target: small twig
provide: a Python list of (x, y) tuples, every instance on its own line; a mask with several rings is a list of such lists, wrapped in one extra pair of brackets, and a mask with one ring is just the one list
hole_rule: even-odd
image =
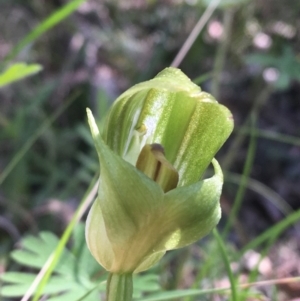
[(260, 287), (277, 284), (284, 284), (289, 283), (300, 282), (300, 277), (288, 277), (286, 278), (274, 279), (261, 281), (257, 282), (253, 282), (242, 284), (239, 285), (240, 288), (259, 287)]
[(214, 0), (210, 2), (210, 3), (190, 34), (181, 48), (175, 58), (171, 64), (172, 67), (178, 67), (188, 52), (198, 36), (213, 13), (219, 4), (220, 0)]

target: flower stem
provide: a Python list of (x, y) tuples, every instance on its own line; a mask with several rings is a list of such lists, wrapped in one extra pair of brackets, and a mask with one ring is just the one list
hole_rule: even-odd
[(132, 301), (133, 288), (132, 273), (118, 274), (110, 273), (110, 274), (107, 281), (107, 297), (106, 301)]

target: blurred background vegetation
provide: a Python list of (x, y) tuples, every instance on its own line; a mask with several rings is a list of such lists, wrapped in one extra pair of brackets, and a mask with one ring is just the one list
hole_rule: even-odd
[[(260, 0), (221, 0), (195, 40), (189, 43), (190, 48), (180, 61), (173, 61), (200, 19), (214, 0), (89, 0), (85, 1), (49, 0), (0, 0), (0, 66), (2, 71), (15, 62), (38, 63), (44, 68), (37, 74), (2, 88), (0, 94), (0, 274), (13, 266), (9, 254), (25, 235), (48, 231), (60, 236), (68, 224), (98, 169), (97, 159), (87, 127), (85, 108), (90, 106), (97, 116), (100, 124), (107, 110), (116, 97), (131, 85), (151, 78), (164, 68), (171, 65), (178, 66), (204, 90), (212, 94), (232, 111), (235, 119), (235, 132), (217, 156), (225, 172), (225, 185), (222, 199), (223, 217), (219, 227), (225, 234), (226, 247), (235, 252), (299, 210), (300, 186), (300, 1)], [(264, 279), (272, 274), (271, 278), (300, 276), (300, 235), (299, 214), (292, 225), (275, 235), (270, 248), (265, 255), (272, 271), (257, 273)], [(176, 251), (163, 262), (161, 285), (167, 289), (196, 286), (201, 282), (195, 282), (201, 263), (215, 246), (212, 242), (204, 246), (196, 245), (185, 251)], [(260, 299), (265, 300), (290, 300), (300, 295), (300, 284), (276, 286), (278, 299)], [(227, 279), (215, 273), (210, 287), (216, 286)], [(247, 274), (251, 269), (244, 253), (243, 258), (246, 262), (241, 270)], [(271, 291), (263, 290), (261, 295), (269, 296)]]

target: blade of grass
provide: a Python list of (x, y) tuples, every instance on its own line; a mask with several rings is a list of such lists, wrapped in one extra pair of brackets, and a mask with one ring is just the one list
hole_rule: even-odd
[(27, 45), (31, 43), (37, 39), (47, 31), (49, 30), (59, 23), (64, 20), (76, 10), (82, 3), (87, 0), (74, 0), (64, 5), (61, 9), (57, 10), (46, 19), (42, 23), (38, 25), (26, 36), (10, 51), (4, 59), (4, 64), (14, 59)]
[(222, 42), (219, 45), (214, 61), (214, 65), (213, 70), (214, 76), (212, 81), (211, 92), (213, 96), (217, 99), (219, 99), (219, 91), (221, 75), (223, 70), (226, 58), (226, 55), (231, 44), (231, 34), (232, 30), (235, 11), (235, 9), (231, 8), (229, 8), (224, 11), (224, 15), (223, 26), (224, 30)]
[(49, 257), (43, 268), (41, 270), (28, 290), (21, 300), (22, 301), (28, 301), (35, 291), (35, 294), (32, 301), (36, 301), (40, 298), (47, 283), (55, 267), (58, 262), (67, 242), (69, 239), (75, 226), (78, 222), (96, 196), (98, 184), (98, 181), (96, 182), (97, 177), (95, 177), (88, 189), (79, 206), (67, 227), (62, 236), (58, 244), (53, 252)]
[[(279, 142), (290, 144), (297, 146), (300, 146), (300, 141), (299, 137), (287, 135), (275, 132), (275, 131), (268, 130), (256, 129), (253, 134), (257, 137), (272, 140)], [(251, 133), (251, 129), (245, 127), (245, 128), (235, 130), (244, 134), (249, 134)]]
[[(268, 240), (267, 238), (267, 242), (262, 251), (260, 251), (260, 257), (255, 266), (251, 271), (249, 276), (248, 279), (249, 282), (254, 282), (254, 281), (259, 275), (259, 266), (261, 262), (267, 255), (268, 254), (270, 254), (270, 250), (272, 246), (274, 246), (275, 243), (278, 239), (281, 232), (274, 231), (277, 232), (271, 231)], [(246, 300), (247, 296), (247, 295), (244, 294), (241, 300), (242, 301)], [(246, 292), (248, 288), (246, 288), (245, 291)]]
[[(294, 220), (293, 218), (289, 219), (292, 214), (288, 217), (288, 222), (284, 222), (283, 225), (279, 225), (279, 224), (274, 227), (278, 226), (279, 226), (278, 229), (271, 228), (270, 231), (265, 231), (269, 233), (264, 233), (262, 234), (267, 242), (262, 251), (260, 251), (260, 257), (254, 268), (251, 271), (249, 277), (249, 282), (253, 282), (257, 277), (259, 274), (258, 268), (259, 268), (260, 263), (263, 259), (265, 257), (269, 254), (271, 247), (275, 245), (274, 244), (278, 237), (284, 229), (292, 224)], [(244, 253), (250, 249), (251, 248), (252, 249), (251, 245), (249, 243), (250, 248), (246, 246), (238, 253), (239, 259), (235, 259), (240, 262), (240, 257), (244, 255)], [(241, 296), (241, 301), (246, 300), (247, 296), (247, 295), (243, 294), (243, 296)], [(247, 286), (244, 291), (242, 292), (247, 292)], [(296, 218), (298, 215), (300, 214), (296, 214)]]
[[(252, 190), (261, 195), (268, 200), (273, 203), (273, 205), (279, 209), (283, 214), (287, 215), (293, 212), (293, 211), (292, 207), (288, 204), (286, 200), (281, 197), (277, 192), (260, 182), (252, 178), (248, 178), (247, 187), (247, 188)], [(239, 185), (241, 185), (240, 184), (242, 180), (242, 176), (239, 174), (234, 173), (230, 172), (225, 172), (225, 181)]]
[(198, 85), (199, 85), (205, 81), (209, 79), (213, 76), (213, 72), (208, 72), (206, 73), (205, 73), (199, 76), (193, 80), (194, 83)]
[[(269, 253), (270, 249), (274, 244), (277, 237), (271, 237), (268, 242), (264, 249), (260, 252), (260, 256), (254, 268), (250, 271), (250, 275), (248, 275), (248, 281), (250, 282), (254, 282), (257, 278), (259, 275), (259, 266), (261, 262)], [(248, 288), (246, 288), (243, 292), (243, 296), (241, 296), (241, 300), (239, 301), (245, 301), (247, 300), (247, 296)]]
[(216, 239), (222, 258), (226, 269), (227, 273), (231, 286), (231, 292), (232, 300), (234, 301), (238, 301), (238, 293), (237, 289), (236, 280), (231, 269), (230, 264), (229, 258), (228, 258), (224, 242), (217, 229), (215, 228), (213, 231), (214, 238)]
[[(259, 259), (255, 265), (251, 270), (248, 276), (248, 281), (250, 282), (254, 282), (257, 278), (259, 275), (259, 266), (262, 260), (266, 257), (269, 252), (270, 248), (273, 246), (275, 241), (277, 237), (270, 237), (267, 244), (261, 252), (260, 250)], [(243, 292), (240, 297), (240, 301), (246, 301), (248, 298), (248, 292), (250, 287), (248, 287), (244, 289)], [(240, 259), (239, 262), (241, 262)]]
[[(253, 105), (251, 110), (245, 120), (243, 124), (239, 126), (239, 129), (249, 128), (249, 124), (251, 120), (251, 116), (254, 114), (258, 117), (261, 109), (267, 101), (269, 98), (274, 89), (274, 87), (270, 85), (268, 85), (263, 89), (262, 89), (260, 93), (256, 98)], [(246, 135), (242, 130), (237, 132), (237, 134), (234, 139), (230, 145), (226, 155), (221, 161), (221, 165), (224, 170), (229, 170), (229, 168), (236, 157), (236, 154), (239, 150), (246, 137)], [(251, 131), (254, 129), (250, 127)]]
[(266, 241), (274, 237), (277, 238), (282, 232), (295, 223), (300, 220), (300, 210), (298, 210), (288, 216), (277, 224), (273, 226), (254, 239), (245, 246), (236, 254), (236, 258), (240, 258), (247, 250), (256, 248), (262, 244)]
[[(224, 237), (226, 237), (235, 220), (242, 203), (243, 198), (246, 190), (248, 179), (251, 172), (254, 159), (256, 150), (256, 137), (252, 134), (251, 133), (249, 146), (248, 148), (246, 160), (244, 165), (243, 172), (241, 176), (241, 181), (236, 195), (234, 201), (233, 206), (229, 215), (228, 220), (224, 228), (222, 235)], [(256, 114), (254, 112), (252, 115), (252, 129), (255, 129), (256, 118)]]
[(42, 66), (38, 64), (37, 64), (16, 63), (11, 66), (5, 70), (5, 71), (0, 74), (0, 88), (1, 88), (14, 82), (35, 74), (42, 70)]
[(76, 92), (61, 106), (48, 118), (45, 121), (37, 131), (30, 137), (22, 148), (15, 154), (13, 158), (6, 167), (3, 171), (0, 176), (0, 185), (3, 183), (9, 174), (15, 167), (20, 161), (26, 153), (43, 133), (48, 129), (51, 125), (69, 106), (77, 99), (80, 92)]

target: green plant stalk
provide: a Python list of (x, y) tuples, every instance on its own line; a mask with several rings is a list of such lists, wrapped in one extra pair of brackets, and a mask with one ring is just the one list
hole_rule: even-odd
[[(267, 242), (266, 245), (263, 250), (260, 251), (260, 258), (253, 269), (251, 270), (248, 281), (250, 283), (255, 281), (259, 275), (259, 273), (258, 269), (261, 262), (269, 253), (272, 246), (274, 246), (275, 243), (278, 238), (278, 236), (276, 235), (270, 235), (270, 237)], [(245, 301), (247, 297), (247, 292), (248, 292), (250, 287), (243, 289), (243, 296), (240, 296), (241, 300), (239, 301)], [(275, 299), (273, 298), (271, 299), (275, 301)]]
[[(239, 130), (233, 141), (230, 146), (225, 157), (221, 162), (221, 163), (223, 170), (229, 170), (230, 167), (232, 163), (235, 159), (236, 158), (235, 154), (237, 153), (245, 139), (247, 135), (243, 132), (244, 128), (249, 128), (250, 119), (253, 113), (258, 117), (261, 109), (267, 101), (274, 90), (274, 86), (268, 85), (263, 89), (262, 89), (260, 93), (255, 100), (251, 110), (248, 115), (245, 119), (244, 123), (239, 127)], [(253, 133), (255, 129), (251, 128), (251, 133)]]
[(107, 301), (132, 301), (133, 290), (133, 286), (132, 273), (126, 273), (122, 274), (110, 273), (107, 282)]
[[(258, 129), (254, 131), (254, 135), (259, 138), (262, 138), (272, 140), (278, 142), (295, 145), (296, 146), (300, 146), (300, 141), (299, 137), (278, 133), (274, 131), (268, 130)], [(239, 133), (246, 134), (250, 134), (252, 129), (245, 127), (235, 130)]]
[(34, 301), (38, 301), (41, 296), (46, 285), (54, 269), (60, 258), (64, 248), (68, 241), (71, 235), (74, 228), (88, 207), (95, 197), (98, 185), (98, 182), (96, 181), (97, 175), (96, 175), (88, 188), (86, 193), (82, 199), (78, 208), (72, 218), (70, 222), (64, 232), (58, 244), (52, 254), (49, 258), (47, 262), (49, 261), (49, 265), (46, 270), (44, 274), (43, 273), (39, 279), (39, 274), (36, 279), (38, 281), (32, 285), (24, 296), (21, 301), (28, 301), (36, 287), (36, 291), (32, 300)]
[[(269, 201), (286, 216), (287, 216), (293, 212), (293, 211), (292, 207), (288, 204), (286, 200), (280, 196), (277, 192), (266, 185), (252, 178), (248, 178), (247, 183), (247, 188), (259, 194), (265, 198)], [(225, 175), (226, 182), (241, 185), (242, 179), (242, 175), (230, 172), (226, 172)]]
[(271, 239), (272, 237), (276, 238), (285, 230), (290, 226), (299, 221), (300, 219), (300, 210), (294, 212), (280, 222), (275, 225), (261, 234), (250, 242), (245, 246), (237, 253), (235, 258), (240, 259), (247, 250), (256, 248), (266, 241)]
[(220, 78), (222, 70), (224, 66), (226, 56), (230, 43), (230, 38), (231, 34), (234, 15), (234, 9), (229, 9), (225, 10), (224, 17), (224, 33), (223, 40), (219, 47), (217, 51), (214, 67), (214, 72), (213, 70), (214, 75), (212, 83), (211, 93), (213, 94), (216, 99), (219, 99), (219, 94)]
[[(232, 225), (234, 224), (236, 217), (241, 206), (242, 202), (244, 196), (248, 181), (252, 168), (256, 150), (256, 137), (252, 134), (251, 133), (250, 139), (250, 143), (248, 149), (246, 160), (244, 165), (243, 172), (241, 179), (241, 182), (238, 191), (236, 195), (232, 209), (229, 215), (228, 220), (223, 231), (223, 237), (226, 237), (228, 234)], [(255, 130), (256, 117), (256, 113), (254, 112), (253, 111), (251, 118), (252, 116), (252, 129)]]
[[(260, 259), (250, 274), (249, 281), (250, 283), (254, 281), (258, 274), (258, 267), (262, 259), (269, 253), (270, 249), (274, 244), (279, 235), (287, 228), (298, 221), (300, 217), (300, 209), (287, 217), (282, 221), (265, 232), (253, 240), (238, 253), (237, 252), (237, 256), (234, 256), (234, 260), (239, 261), (245, 252), (250, 249), (254, 249), (266, 241), (267, 241), (266, 245), (260, 253)], [(245, 297), (240, 296), (241, 300), (245, 300)], [(243, 292), (248, 291), (246, 287)]]
[(231, 269), (230, 262), (223, 240), (217, 229), (215, 228), (213, 231), (214, 238), (216, 239), (221, 255), (223, 259), (223, 260), (231, 286), (231, 295), (232, 299), (231, 300), (235, 301), (239, 300), (238, 296), (237, 285), (236, 280)]
[(193, 79), (193, 82), (198, 85), (202, 84), (204, 82), (209, 79), (213, 77), (213, 72), (208, 72), (204, 74), (197, 77), (198, 78)]
[[(249, 279), (248, 280), (250, 283), (256, 281), (258, 276), (259, 276), (259, 266), (262, 260), (266, 257), (269, 252), (271, 247), (274, 246), (275, 240), (276, 242), (277, 237), (270, 237), (266, 247), (260, 252), (260, 257), (254, 268), (250, 271)], [(248, 292), (250, 288), (246, 288), (243, 290), (243, 294), (241, 297), (240, 295), (241, 301), (246, 301), (247, 299)], [(276, 301), (273, 299), (272, 299), (272, 300)]]

